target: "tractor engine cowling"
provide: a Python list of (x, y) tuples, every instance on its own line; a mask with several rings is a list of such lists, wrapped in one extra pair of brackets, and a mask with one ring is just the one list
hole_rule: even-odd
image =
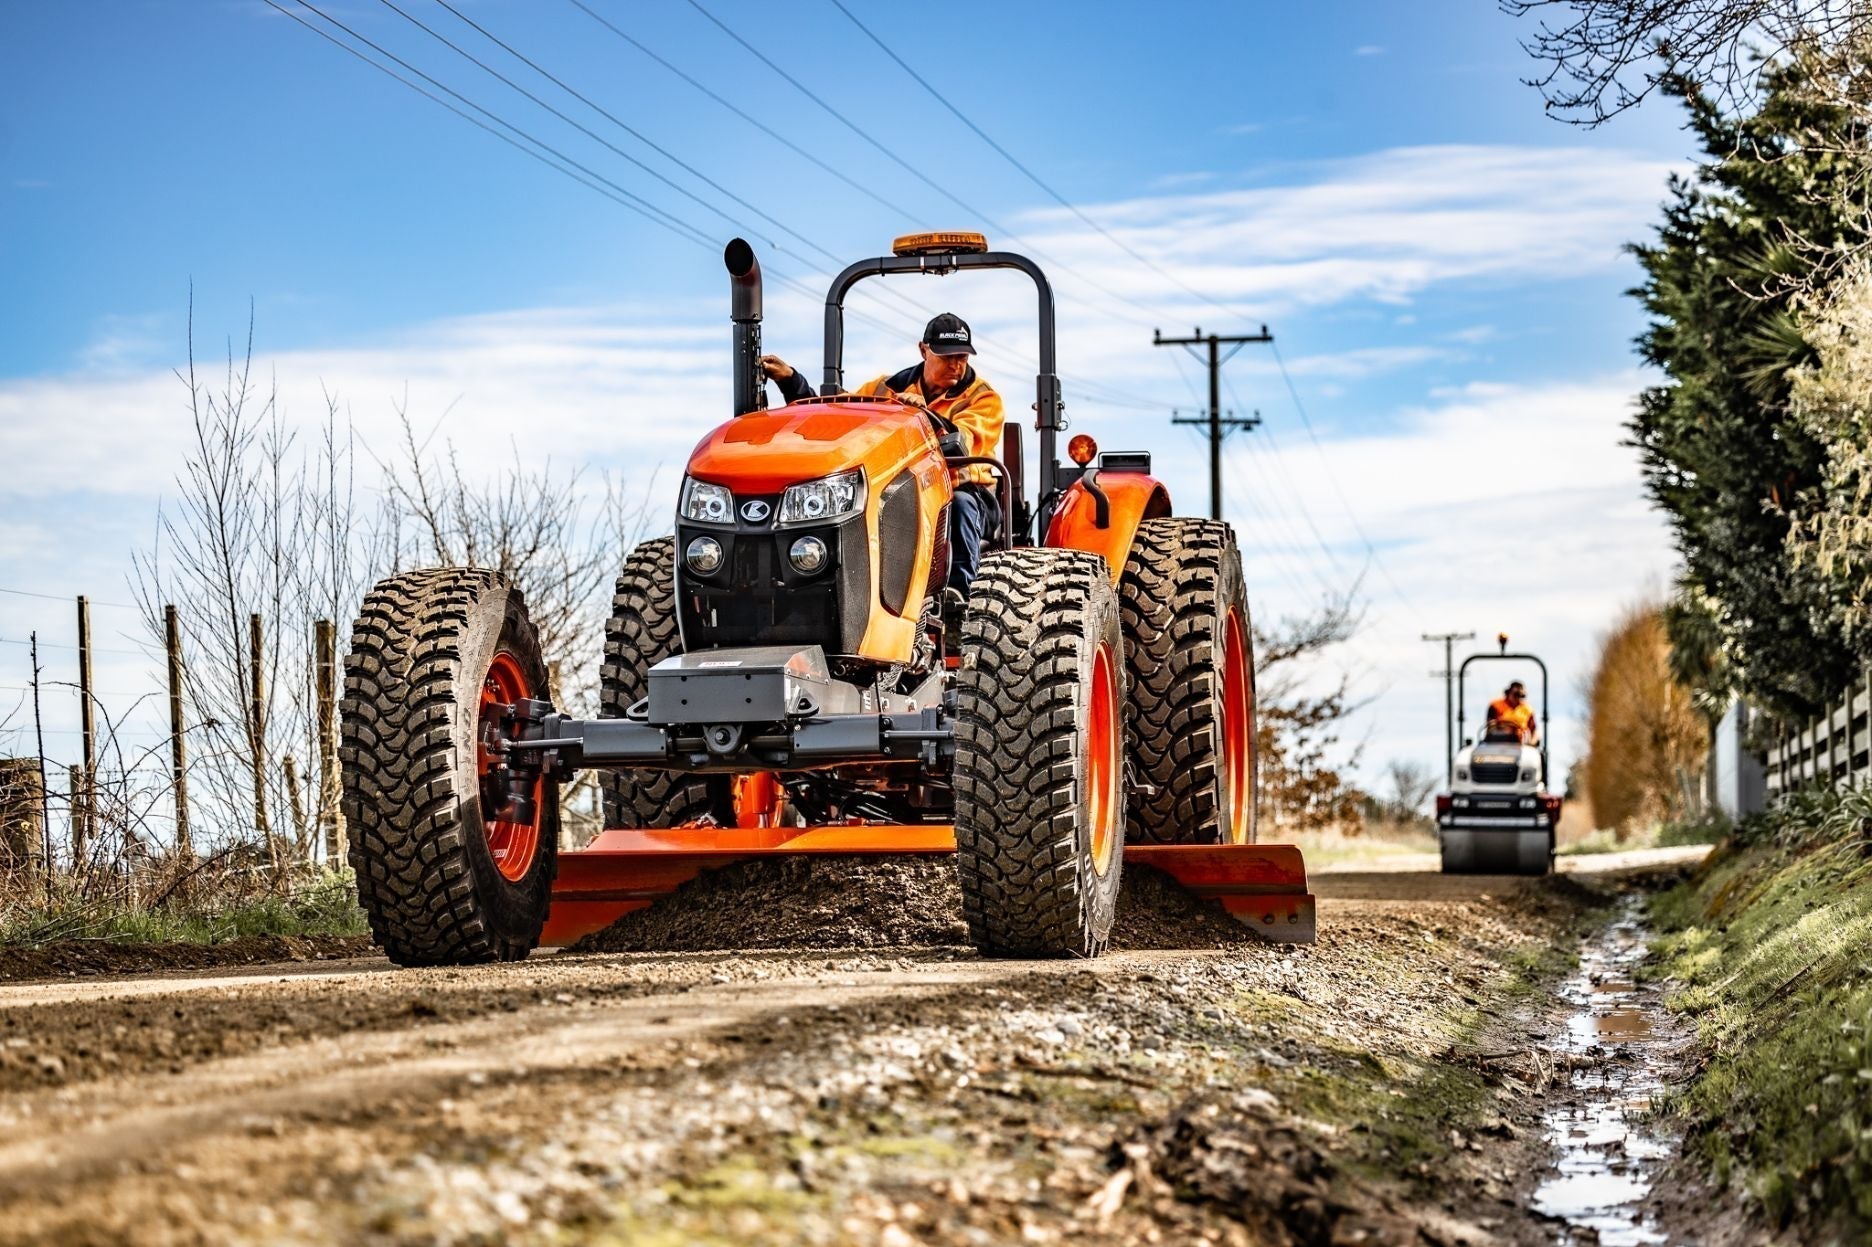
[(924, 413), (893, 401), (804, 402), (740, 417), (712, 431), (693, 451), (679, 500), (676, 524), (676, 578), (679, 618), (685, 652), (762, 645), (820, 645), (828, 655), (852, 656), (887, 664), (914, 662), (924, 600), (940, 590), (947, 573), (947, 515), (950, 487), (939, 445)]

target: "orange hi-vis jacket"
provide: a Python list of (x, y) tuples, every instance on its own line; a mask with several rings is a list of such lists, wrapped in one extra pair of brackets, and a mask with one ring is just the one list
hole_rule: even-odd
[(1535, 713), (1525, 701), (1518, 706), (1511, 705), (1505, 698), (1499, 698), (1490, 703), (1488, 719), (1489, 724), (1501, 724), (1515, 731), (1518, 737), (1525, 742), (1531, 737), (1535, 723)]
[[(954, 386), (933, 396), (922, 393), (922, 367), (921, 362), (896, 374), (877, 377), (851, 392), (858, 396), (911, 395), (931, 411), (955, 424), (962, 433), (967, 454), (975, 456), (997, 456), (1005, 419), (1003, 399), (971, 366)], [(985, 465), (969, 465), (952, 474), (952, 483), (981, 485), (993, 489), (994, 471)]]

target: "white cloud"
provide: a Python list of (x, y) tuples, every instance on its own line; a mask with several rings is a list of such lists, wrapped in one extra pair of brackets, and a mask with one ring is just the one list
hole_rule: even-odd
[[(1569, 278), (1626, 264), (1622, 251), (1637, 225), (1651, 217), (1674, 165), (1626, 152), (1596, 148), (1532, 148), (1497, 146), (1440, 146), (1396, 149), (1295, 170), (1291, 184), (1131, 199), (1086, 207), (1091, 217), (1203, 295), (1269, 318), (1290, 310), (1361, 300), (1402, 303), (1438, 282)], [(1205, 305), (1124, 256), (1064, 210), (1043, 209), (1023, 218), (1073, 270), (1132, 297), (1159, 299), (1198, 315)]]
[(1356, 47), (1353, 51), (1353, 55), (1360, 57), (1371, 57), (1383, 55), (1388, 50), (1381, 45), (1367, 44)]

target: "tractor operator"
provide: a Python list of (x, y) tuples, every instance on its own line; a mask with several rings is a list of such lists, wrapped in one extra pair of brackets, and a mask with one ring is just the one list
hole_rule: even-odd
[(1526, 704), (1526, 689), (1520, 681), (1514, 681), (1506, 688), (1502, 697), (1492, 702), (1488, 708), (1487, 726), (1490, 731), (1511, 731), (1524, 743), (1535, 745), (1539, 743), (1536, 717), (1532, 707)]
[[(894, 374), (877, 377), (852, 391), (855, 396), (888, 396), (923, 407), (957, 427), (968, 456), (996, 456), (1005, 419), (1002, 398), (968, 363), (975, 351), (969, 326), (958, 316), (946, 312), (930, 320), (918, 345), (921, 362)], [(991, 468), (976, 463), (952, 471), (953, 500), (950, 507), (951, 563), (948, 585), (965, 595), (978, 570), (983, 542), (997, 527), (1000, 515)], [(775, 382), (788, 403), (814, 396), (815, 391), (800, 373), (778, 356), (766, 355), (760, 360), (766, 376)]]

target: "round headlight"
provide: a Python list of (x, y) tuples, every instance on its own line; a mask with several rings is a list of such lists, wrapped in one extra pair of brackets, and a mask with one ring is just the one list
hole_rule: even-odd
[(697, 536), (688, 546), (686, 552), (686, 561), (689, 568), (699, 574), (711, 574), (719, 569), (724, 562), (724, 551), (722, 545), (714, 538), (707, 536)]
[(819, 571), (826, 565), (828, 554), (827, 546), (820, 538), (813, 536), (803, 536), (793, 543), (789, 552), (789, 559), (794, 568), (800, 572), (809, 574)]

